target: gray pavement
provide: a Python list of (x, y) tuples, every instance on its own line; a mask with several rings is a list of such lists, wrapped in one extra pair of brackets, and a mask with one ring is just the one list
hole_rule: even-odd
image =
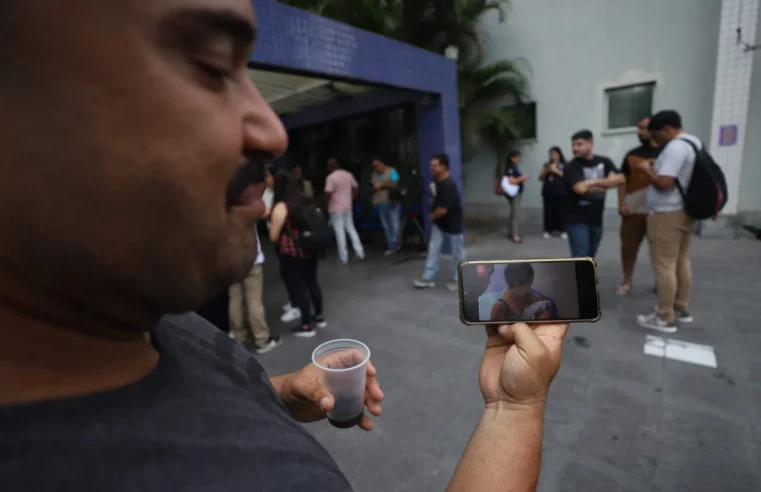
[[(614, 295), (620, 276), (617, 230), (607, 230), (598, 258), (604, 318), (599, 323), (572, 325), (566, 344), (562, 368), (551, 389), (546, 415), (541, 491), (748, 491), (761, 489), (761, 325), (758, 281), (761, 276), (761, 240), (696, 239), (693, 252), (695, 322), (667, 338), (715, 346), (718, 369), (643, 354), (646, 331), (636, 326), (635, 316), (653, 309), (654, 297), (647, 248), (644, 244), (633, 290), (627, 298)], [(456, 297), (442, 285), (433, 291), (414, 291), (409, 282), (423, 271), (421, 260), (394, 267), (389, 259), (376, 256), (347, 268), (323, 261), (320, 274), (330, 326), (312, 340), (288, 337), (278, 350), (258, 357), (271, 374), (295, 370), (310, 360), (311, 350), (323, 341), (341, 337), (357, 338), (370, 345), (386, 396), (383, 414), (372, 433), (336, 430), (324, 422), (306, 426), (336, 459), (358, 491), (443, 491), (483, 408), (476, 377), (484, 339), (483, 329), (459, 324)], [(468, 250), (469, 259), (531, 258), (568, 256), (566, 242), (529, 237), (519, 246), (495, 236), (478, 239)], [(277, 318), (285, 296), (272, 263), (268, 269), (266, 300), (272, 330), (288, 331)]]

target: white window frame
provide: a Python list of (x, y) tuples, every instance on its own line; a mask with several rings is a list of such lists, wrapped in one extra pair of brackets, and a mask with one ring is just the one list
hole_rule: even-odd
[(609, 100), (610, 92), (619, 89), (641, 86), (652, 85), (653, 89), (651, 105), (654, 110), (656, 96), (658, 88), (658, 80), (654, 78), (645, 78), (643, 79), (608, 85), (603, 88), (603, 103), (602, 108), (603, 112), (602, 116), (604, 129), (602, 132), (603, 135), (615, 135), (636, 133), (637, 129), (636, 124), (635, 126), (616, 128), (610, 128), (609, 123)]

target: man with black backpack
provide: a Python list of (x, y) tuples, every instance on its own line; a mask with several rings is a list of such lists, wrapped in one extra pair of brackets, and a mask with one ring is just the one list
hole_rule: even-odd
[(706, 150), (699, 138), (683, 131), (680, 114), (672, 110), (665, 110), (653, 115), (648, 127), (652, 139), (663, 149), (652, 167), (649, 161), (641, 161), (636, 165), (647, 177), (650, 183), (647, 193), (649, 214), (647, 228), (652, 264), (656, 279), (658, 302), (655, 312), (638, 316), (637, 321), (640, 326), (668, 333), (677, 331), (677, 323), (689, 323), (694, 320), (688, 310), (692, 285), (692, 272), (690, 258), (690, 245), (697, 221), (715, 216), (726, 202), (726, 186), (721, 171)]

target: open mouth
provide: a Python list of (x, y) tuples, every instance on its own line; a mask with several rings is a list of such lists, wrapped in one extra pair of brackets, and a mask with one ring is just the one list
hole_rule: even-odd
[(226, 192), (226, 207), (228, 211), (234, 207), (248, 207), (253, 206), (261, 201), (264, 189), (265, 175), (264, 166), (262, 162), (257, 159), (250, 159), (243, 163), (236, 171), (233, 177), (228, 184)]

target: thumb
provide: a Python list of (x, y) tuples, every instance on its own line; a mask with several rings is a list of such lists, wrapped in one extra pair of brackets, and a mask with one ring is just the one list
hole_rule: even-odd
[(510, 326), (511, 330), (513, 334), (514, 342), (518, 349), (525, 353), (530, 357), (534, 357), (546, 351), (546, 347), (539, 337), (535, 334), (533, 329), (524, 323), (518, 323)]
[(327, 412), (332, 410), (335, 404), (335, 399), (332, 394), (327, 391), (324, 387), (320, 386), (313, 394), (311, 399), (313, 403), (319, 407), (323, 411)]

